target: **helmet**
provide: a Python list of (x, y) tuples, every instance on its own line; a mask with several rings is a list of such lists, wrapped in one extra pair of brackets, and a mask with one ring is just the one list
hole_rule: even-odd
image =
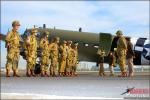
[(116, 35), (123, 35), (123, 34), (121, 30), (118, 30), (116, 33)]
[(12, 26), (20, 26), (20, 25), (19, 21), (16, 20), (12, 22)]
[(57, 41), (61, 40), (60, 39), (59, 37), (54, 37), (54, 42)]
[(37, 33), (37, 31), (34, 27), (31, 31), (31, 33)]
[(49, 33), (50, 32), (46, 31), (44, 33), (45, 37), (47, 35), (49, 35)]
[(66, 44), (68, 42), (64, 40), (63, 43)]
[(71, 39), (69, 42), (68, 40), (68, 44), (72, 44), (72, 43)]

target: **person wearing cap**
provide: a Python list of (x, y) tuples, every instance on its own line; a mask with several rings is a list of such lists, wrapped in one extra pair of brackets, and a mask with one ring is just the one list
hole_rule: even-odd
[(36, 62), (37, 54), (37, 43), (36, 36), (37, 30), (36, 29), (32, 29), (31, 31), (31, 35), (27, 37), (26, 44), (26, 50), (27, 54), (26, 52), (27, 56), (26, 55), (27, 59), (27, 72), (26, 73), (27, 77), (35, 76), (34, 71)]
[(59, 37), (55, 37), (49, 47), (50, 47), (50, 56), (51, 62), (50, 71), (50, 75), (53, 77), (57, 77), (56, 73), (58, 64), (59, 48), (59, 44), (58, 46), (60, 38)]
[(19, 77), (18, 73), (17, 75), (18, 69), (18, 64), (20, 56), (20, 48), (19, 50), (20, 46), (19, 41), (21, 41), (20, 33), (18, 32), (20, 25), (19, 21), (16, 21), (16, 20), (12, 22), (12, 29), (11, 31), (7, 33), (6, 38), (7, 55), (6, 70), (6, 77), (10, 77), (10, 71), (12, 67), (13, 72), (13, 76), (15, 77)]
[(117, 37), (119, 37), (117, 44), (117, 53), (119, 66), (121, 71), (121, 75), (118, 76), (121, 77), (126, 77), (127, 75), (126, 69), (126, 65), (125, 61), (126, 63), (126, 58), (127, 44), (126, 40), (123, 35), (122, 31), (118, 30), (116, 33)]
[(128, 76), (130, 77), (134, 76), (134, 67), (133, 60), (134, 56), (133, 45), (131, 42), (130, 38), (125, 39), (127, 40), (127, 53), (126, 57), (128, 66), (128, 72), (129, 70)]
[(59, 49), (60, 53), (60, 60), (59, 73), (60, 76), (65, 76), (66, 60), (67, 58), (67, 45), (66, 47), (67, 41), (64, 40), (62, 46), (61, 44)]
[(72, 49), (71, 44), (72, 46), (72, 41), (68, 41), (67, 44), (67, 60), (66, 64), (67, 62), (66, 69), (66, 76), (71, 76), (72, 70), (72, 64), (73, 58), (72, 53)]
[(78, 43), (76, 43), (72, 46), (73, 52), (73, 60), (72, 64), (73, 62), (72, 67), (72, 76), (77, 76), (76, 69), (77, 69), (78, 59)]
[(47, 32), (44, 32), (44, 36), (40, 41), (40, 49), (42, 50), (41, 57), (42, 55), (41, 60), (41, 76), (44, 77), (44, 76), (49, 77), (48, 72), (48, 67), (50, 62), (49, 61), (50, 51), (49, 44), (48, 35), (49, 37), (49, 32), (45, 31)]

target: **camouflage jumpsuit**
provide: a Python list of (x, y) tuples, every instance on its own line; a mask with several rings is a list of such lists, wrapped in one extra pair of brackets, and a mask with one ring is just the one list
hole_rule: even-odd
[(126, 52), (127, 46), (126, 39), (122, 36), (121, 36), (118, 41), (117, 48), (117, 50), (118, 62), (122, 73), (123, 71), (123, 73), (126, 72), (126, 63), (125, 65), (126, 57)]
[(7, 49), (7, 58), (6, 69), (9, 70), (11, 69), (12, 66), (13, 71), (16, 71), (18, 68), (18, 63), (20, 55), (19, 42), (21, 39), (18, 32), (17, 31), (13, 31), (13, 30), (9, 32), (6, 37)]
[(51, 43), (50, 46), (50, 56), (51, 60), (50, 73), (52, 76), (56, 76), (56, 72), (58, 64), (58, 53), (59, 55), (58, 50), (58, 44), (56, 43)]
[(32, 35), (31, 35), (27, 37), (27, 42), (26, 40), (27, 44), (26, 46), (27, 50), (27, 71), (29, 75), (31, 70), (32, 75), (34, 75), (34, 71), (36, 62), (37, 54), (37, 43), (36, 36)]
[(60, 67), (59, 72), (64, 75), (66, 66), (67, 52), (67, 46), (64, 44), (60, 46)]
[(47, 38), (42, 38), (40, 42), (40, 47), (42, 51), (41, 55), (42, 53), (41, 62), (41, 71), (45, 73), (46, 75), (48, 71), (48, 66), (50, 62), (49, 59), (50, 53), (49, 42)]
[(73, 51), (71, 47), (69, 45), (67, 48), (67, 60), (66, 73), (67, 75), (71, 75), (72, 71), (73, 61)]
[(73, 61), (72, 68), (73, 75), (75, 75), (76, 71), (76, 69), (78, 61), (78, 52), (77, 48), (74, 48), (73, 51), (73, 59), (72, 63)]

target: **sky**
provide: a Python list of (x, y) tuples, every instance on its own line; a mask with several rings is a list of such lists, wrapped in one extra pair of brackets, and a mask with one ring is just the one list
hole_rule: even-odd
[[(122, 30), (125, 36), (136, 37), (149, 37), (149, 2), (147, 1), (1, 1), (1, 33), (6, 34), (10, 29), (11, 31), (11, 24), (13, 20), (19, 20), (21, 24), (21, 26), (19, 32), (22, 34), (26, 28), (33, 28), (33, 25), (40, 27), (45, 23), (47, 27), (52, 28), (55, 26), (57, 29), (74, 30), (78, 30), (81, 26), (83, 31), (88, 32), (93, 32), (98, 34), (100, 32), (107, 32), (113, 34), (115, 34), (117, 30)], [(5, 66), (6, 60), (6, 49), (4, 48), (4, 44), (2, 41), (1, 46), (1, 66)], [(21, 60), (20, 62), (21, 66), (25, 67), (25, 61)]]

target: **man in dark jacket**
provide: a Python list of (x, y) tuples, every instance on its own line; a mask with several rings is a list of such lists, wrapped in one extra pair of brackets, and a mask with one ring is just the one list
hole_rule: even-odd
[(126, 57), (128, 66), (129, 73), (128, 76), (131, 77), (134, 75), (133, 61), (134, 54), (133, 49), (133, 45), (130, 40), (130, 38), (128, 38), (127, 41), (127, 53)]

